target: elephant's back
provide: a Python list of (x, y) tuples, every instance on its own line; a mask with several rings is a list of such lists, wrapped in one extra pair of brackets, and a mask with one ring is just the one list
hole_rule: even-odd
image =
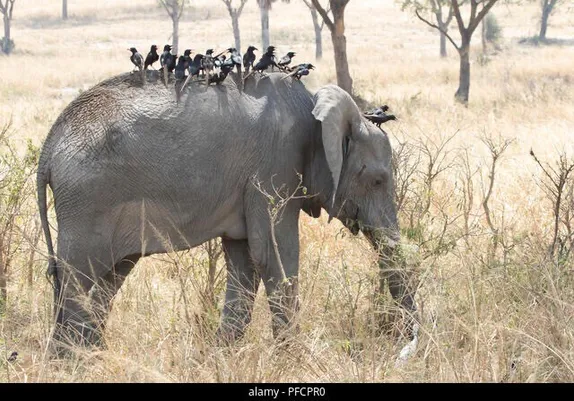
[(245, 159), (255, 160), (271, 152), (275, 146), (285, 146), (285, 140), (276, 136), (296, 141), (295, 135), (299, 135), (312, 125), (312, 96), (300, 82), (295, 82), (290, 79), (283, 80), (284, 74), (270, 74), (267, 78), (251, 77), (242, 88), (240, 77), (233, 73), (220, 85), (206, 86), (197, 82), (191, 82), (178, 99), (173, 82), (164, 85), (161, 74), (156, 71), (147, 71), (146, 83), (142, 84), (140, 72), (120, 74), (103, 81), (81, 94), (66, 107), (54, 124), (45, 142), (42, 152), (41, 165), (60, 172), (59, 176), (66, 180), (70, 170), (78, 170), (97, 174), (112, 165), (116, 168), (138, 161), (141, 154), (145, 154), (151, 164), (166, 163), (166, 153), (173, 156), (194, 155), (201, 157), (218, 149), (223, 152), (239, 148), (247, 141), (257, 141), (261, 144), (257, 155), (245, 154)]

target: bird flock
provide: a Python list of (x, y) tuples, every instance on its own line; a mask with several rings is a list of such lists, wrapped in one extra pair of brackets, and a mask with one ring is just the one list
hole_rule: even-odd
[[(259, 50), (253, 46), (249, 46), (246, 53), (242, 56), (236, 48), (229, 48), (214, 56), (214, 49), (207, 49), (205, 54), (198, 53), (192, 56), (193, 50), (188, 48), (178, 59), (177, 54), (171, 54), (172, 46), (166, 43), (160, 56), (157, 45), (152, 45), (145, 59), (134, 46), (128, 49), (131, 53), (130, 59), (135, 67), (133, 71), (139, 71), (142, 75), (142, 81), (145, 81), (145, 71), (150, 67), (154, 69), (153, 64), (160, 61), (160, 71), (163, 75), (163, 79), (166, 86), (169, 80), (169, 74), (173, 74), (175, 78), (177, 96), (178, 100), (185, 87), (193, 80), (198, 82), (202, 80), (208, 85), (213, 84), (218, 85), (226, 79), (229, 73), (236, 69), (238, 75), (243, 78), (243, 83), (256, 72), (262, 77), (270, 67), (272, 72), (276, 69), (286, 74), (282, 79), (290, 78), (298, 80), (307, 75), (315, 68), (311, 63), (304, 63), (290, 66), (297, 53), (290, 51), (283, 57), (279, 59), (275, 56), (276, 47), (269, 46), (259, 60), (255, 62), (257, 58), (254, 52)], [(380, 128), (381, 124), (396, 119), (394, 115), (386, 114), (389, 108), (386, 104), (377, 108), (364, 113), (364, 117), (371, 121)]]
[(214, 49), (208, 49), (204, 54), (198, 53), (193, 55), (193, 49), (186, 49), (181, 57), (171, 53), (173, 46), (166, 44), (160, 56), (157, 45), (152, 45), (145, 59), (134, 46), (128, 49), (131, 53), (130, 60), (135, 66), (134, 71), (139, 70), (143, 75), (149, 67), (153, 68), (155, 62), (160, 61), (160, 72), (163, 72), (164, 81), (167, 86), (169, 74), (174, 74), (176, 82), (180, 84), (179, 93), (194, 79), (198, 80), (202, 79), (207, 85), (220, 83), (224, 81), (230, 72), (236, 69), (240, 77), (244, 68), (243, 80), (247, 80), (254, 72), (265, 76), (265, 71), (270, 68), (278, 70), (287, 74), (285, 78), (289, 77), (298, 80), (307, 75), (315, 68), (312, 64), (306, 63), (290, 66), (296, 53), (291, 51), (279, 60), (275, 54), (276, 47), (269, 46), (258, 62), (255, 53), (258, 49), (253, 46), (249, 46), (246, 53), (242, 56), (236, 48), (229, 48), (214, 56)]

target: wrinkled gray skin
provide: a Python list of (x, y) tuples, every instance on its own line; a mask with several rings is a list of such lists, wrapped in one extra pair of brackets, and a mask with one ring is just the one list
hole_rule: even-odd
[[(394, 203), (390, 144), (387, 135), (365, 120), (350, 95), (334, 85), (324, 86), (313, 97), (299, 81), (281, 80), (283, 73), (247, 80), (244, 90), (238, 90), (233, 74), (224, 84), (207, 88), (193, 83), (177, 104), (172, 85), (167, 89), (150, 70), (145, 86), (138, 74), (124, 74), (110, 79), (83, 93), (65, 109), (52, 128), (43, 147), (37, 176), (39, 206), (49, 252), (55, 255), (49, 263), (57, 273), (55, 339), (74, 344), (100, 344), (102, 331), (113, 297), (141, 256), (194, 247), (212, 238), (222, 237), (228, 273), (225, 303), (218, 335), (229, 342), (241, 337), (251, 318), (254, 296), (262, 280), (273, 312), (274, 333), (279, 336), (289, 325), (297, 306), (297, 281), (299, 262), (299, 216), (301, 209), (317, 218), (323, 208), (357, 234), (357, 221), (374, 245), (382, 233), (398, 239), (397, 215)], [(311, 198), (290, 200), (274, 230), (281, 264), (274, 249), (267, 201), (254, 184), (258, 181), (266, 192), (274, 193), (272, 185), (289, 194), (299, 185), (299, 172)], [(414, 304), (403, 277), (397, 272), (387, 275), (392, 295), (406, 308), (413, 311)], [(54, 254), (47, 218), (46, 185), (52, 188), (58, 227), (57, 250)]]

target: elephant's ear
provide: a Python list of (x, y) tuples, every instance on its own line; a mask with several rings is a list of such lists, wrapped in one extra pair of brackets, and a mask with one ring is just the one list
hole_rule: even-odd
[(356, 104), (349, 94), (338, 86), (332, 85), (328, 85), (321, 88), (314, 96), (314, 102), (315, 106), (312, 113), (316, 119), (322, 123), (322, 139), (327, 161), (333, 180), (333, 192), (331, 200), (330, 220), (333, 216), (333, 210), (342, 168), (343, 164), (343, 142), (346, 136), (351, 136), (358, 135), (362, 123), (361, 118), (361, 114)]

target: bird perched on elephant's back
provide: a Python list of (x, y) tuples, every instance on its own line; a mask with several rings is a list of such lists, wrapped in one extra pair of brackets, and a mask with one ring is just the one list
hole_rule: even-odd
[(143, 56), (139, 53), (135, 47), (132, 47), (128, 49), (132, 53), (130, 57), (130, 60), (140, 72), (141, 78), (142, 83), (145, 83), (145, 73), (144, 64), (145, 62)]
[[(40, 155), (37, 174), (39, 214), (46, 239), (49, 265), (55, 284), (55, 345), (100, 345), (112, 298), (143, 256), (193, 248), (212, 238), (221, 238), (228, 266), (227, 290), (217, 336), (224, 342), (233, 342), (242, 337), (251, 319), (255, 295), (262, 281), (269, 298), (274, 336), (287, 337), (297, 320), (297, 281), (299, 274), (299, 217), (301, 211), (318, 218), (323, 210), (356, 234), (361, 230), (379, 254), (389, 256), (399, 236), (394, 193), (391, 144), (386, 134), (367, 122), (350, 95), (335, 85), (326, 85), (313, 95), (302, 85), (291, 85), (281, 73), (270, 73), (265, 79), (257, 77), (241, 91), (233, 79), (207, 89), (192, 84), (179, 103), (171, 101), (172, 89), (155, 80), (144, 86), (135, 84), (130, 72), (107, 80), (86, 91), (69, 104), (51, 128)], [(405, 273), (390, 265), (383, 270), (393, 296), (411, 315), (414, 311), (413, 290)], [(273, 226), (267, 194), (276, 194), (279, 187), (281, 194), (295, 194), (281, 211), (281, 223)], [(57, 251), (54, 247), (48, 217), (47, 187), (52, 188), (57, 224)], [(382, 264), (395, 260), (388, 256)]]
[(257, 48), (253, 46), (249, 46), (246, 53), (244, 54), (243, 59), (243, 65), (245, 72), (245, 74), (249, 74), (251, 67), (252, 69), (255, 62), (256, 58), (256, 57), (254, 53), (255, 50), (259, 50)]
[(289, 52), (277, 62), (278, 67), (282, 70), (285, 70), (292, 61), (292, 60), (296, 55), (296, 53), (294, 52)]
[(266, 51), (261, 58), (253, 68), (252, 72), (249, 74), (247, 74), (245, 78), (249, 77), (252, 73), (256, 71), (262, 73), (270, 67), (276, 67), (278, 68), (277, 64), (275, 60), (275, 46), (269, 46)]
[(130, 57), (130, 60), (140, 72), (144, 67), (144, 60), (143, 56), (139, 53), (135, 47), (134, 47), (127, 49), (132, 53)]
[(145, 60), (144, 69), (146, 69), (151, 66), (153, 69), (153, 63), (157, 62), (159, 59), (159, 55), (157, 52), (157, 47), (156, 45), (152, 45), (148, 54)]

